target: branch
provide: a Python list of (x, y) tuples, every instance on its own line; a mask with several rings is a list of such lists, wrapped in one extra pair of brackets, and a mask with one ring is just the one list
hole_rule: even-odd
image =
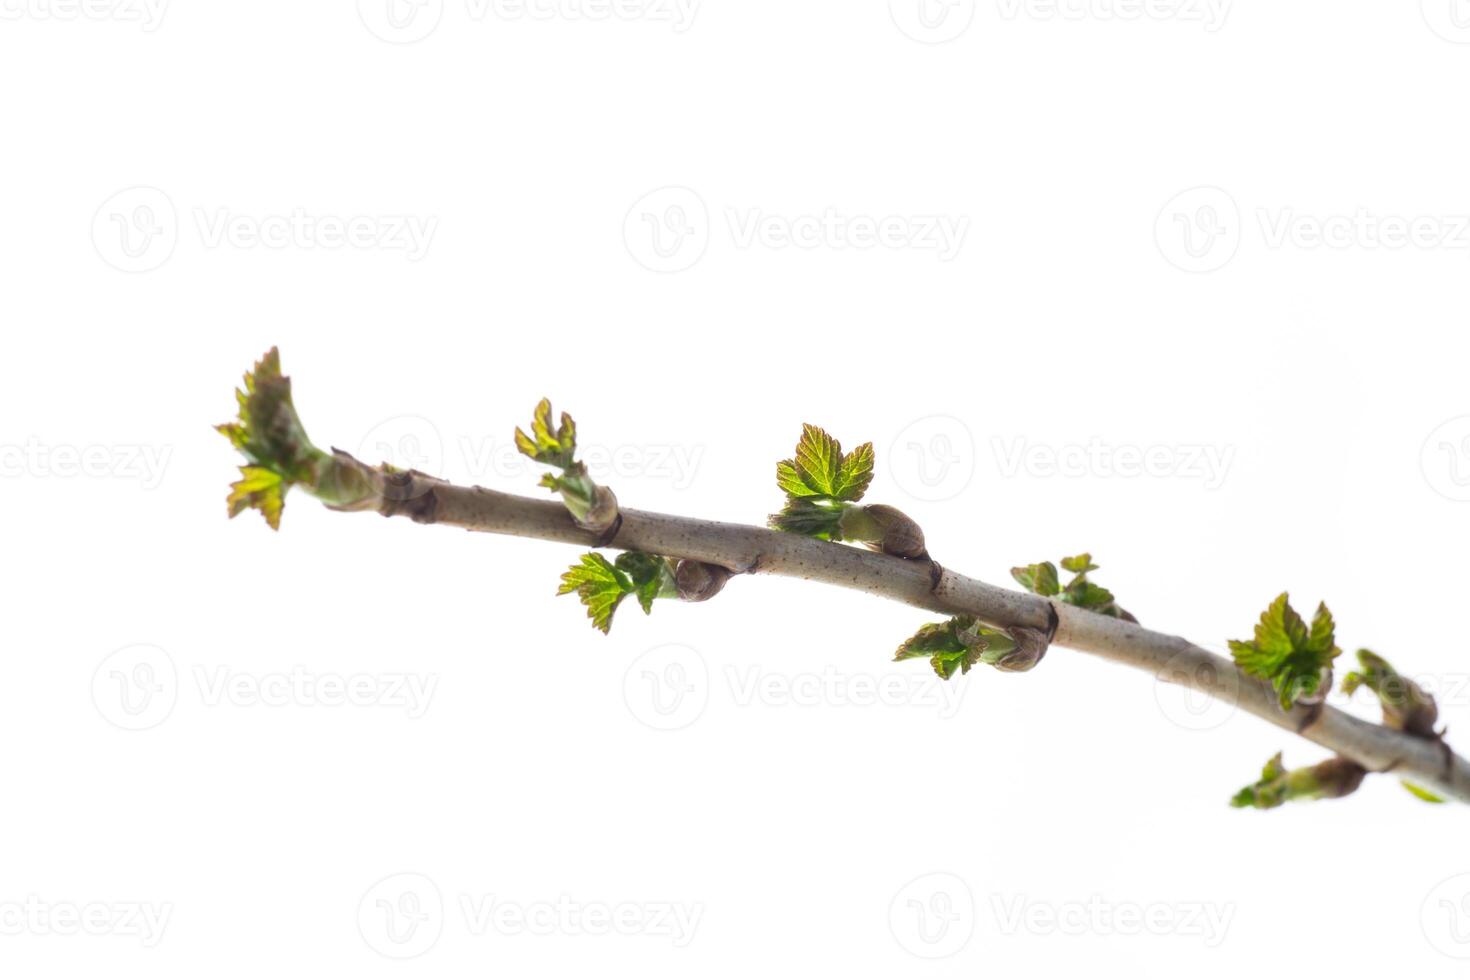
[(849, 588), (945, 615), (968, 615), (999, 628), (1021, 627), (1049, 631), (1055, 623), (1054, 644), (1140, 669), (1164, 681), (1182, 684), (1237, 706), (1289, 732), (1296, 733), (1372, 771), (1388, 772), (1430, 787), (1445, 796), (1470, 804), (1470, 764), (1438, 743), (1371, 723), (1330, 706), (1280, 708), (1276, 694), (1266, 683), (1244, 674), (1231, 662), (1184, 639), (1041, 597), (1001, 588), (944, 568), (934, 585), (926, 564), (765, 528), (624, 509), (621, 527), (610, 541), (600, 543), (597, 534), (579, 528), (563, 506), (555, 500), (533, 499), (478, 487), (460, 487), (410, 471), (390, 477), (376, 509), (385, 516), (408, 516), (417, 522), (587, 546), (599, 545), (699, 561), (742, 573), (774, 574)]
[[(1275, 800), (1345, 795), (1355, 789), (1363, 771), (1391, 773), (1450, 798), (1470, 804), (1470, 765), (1436, 736), (1368, 722), (1323, 703), (1284, 702), (1279, 690), (1230, 661), (1181, 638), (1145, 628), (1124, 615), (1103, 615), (1056, 598), (1004, 589), (938, 566), (928, 559), (916, 527), (901, 527), (904, 548), (891, 548), (896, 511), (873, 504), (863, 509), (885, 522), (876, 537), (858, 538), (895, 553), (860, 549), (787, 531), (620, 508), (565, 457), (555, 463), (571, 476), (544, 483), (568, 500), (534, 499), (481, 488), (458, 486), (423, 473), (370, 466), (337, 449), (327, 454), (310, 445), (291, 405), (289, 385), (272, 350), (241, 391), (242, 422), (219, 427), (250, 461), (230, 497), (231, 516), (250, 506), (262, 510), (273, 527), (278, 525), (285, 490), (298, 483), (334, 510), (367, 511), (469, 530), (620, 550), (699, 563), (736, 574), (782, 575), (853, 589), (944, 615), (967, 617), (996, 628), (1049, 638), (1052, 643), (1146, 671), (1160, 680), (1184, 685), (1226, 702), (1333, 751), (1341, 760), (1287, 773), (1274, 758), (1255, 790), (1242, 791), (1243, 798), (1275, 781)], [(701, 588), (678, 589), (685, 598), (703, 598), (717, 590), (706, 579)], [(538, 427), (549, 431), (550, 408), (538, 407)], [(611, 511), (595, 514), (604, 499)]]

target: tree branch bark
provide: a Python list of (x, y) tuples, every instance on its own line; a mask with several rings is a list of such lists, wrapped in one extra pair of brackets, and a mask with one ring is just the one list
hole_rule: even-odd
[(1053, 643), (1143, 670), (1166, 682), (1181, 684), (1236, 706), (1377, 772), (1391, 772), (1454, 800), (1470, 803), (1470, 765), (1442, 743), (1362, 720), (1329, 705), (1281, 710), (1276, 694), (1265, 683), (1240, 671), (1234, 663), (1186, 640), (1037, 596), (997, 587), (946, 569), (935, 581), (929, 564), (765, 528), (624, 509), (617, 533), (610, 538), (579, 528), (560, 501), (511, 495), (479, 487), (459, 487), (419, 473), (397, 473), (385, 477), (373, 470), (384, 491), (378, 509), (384, 516), (407, 516), (419, 522), (579, 545), (638, 551), (720, 565), (734, 572), (783, 575), (854, 589), (937, 613), (972, 616), (996, 628), (1027, 627), (1054, 634)]

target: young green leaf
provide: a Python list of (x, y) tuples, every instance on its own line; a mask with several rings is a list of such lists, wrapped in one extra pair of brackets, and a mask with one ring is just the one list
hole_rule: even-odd
[(959, 616), (942, 623), (925, 624), (899, 647), (894, 658), (895, 662), (913, 659), (927, 659), (939, 677), (948, 680), (958, 671), (965, 674), (978, 663), (997, 665), (1018, 646), (1005, 632), (980, 625), (973, 617)]
[(215, 426), (251, 464), (271, 469), (284, 479), (299, 479), (307, 475), (313, 460), (322, 454), (308, 438), (294, 408), (290, 379), (282, 374), (278, 349), (272, 347), (243, 378), (243, 388), (236, 390), (238, 420)]
[(1090, 553), (1083, 553), (1076, 556), (1063, 559), (1061, 564), (1064, 569), (1073, 573), (1073, 577), (1062, 590), (1060, 601), (1104, 615), (1136, 623), (1135, 617), (1119, 606), (1110, 590), (1097, 585), (1088, 579), (1088, 573), (1096, 570), (1100, 567), (1093, 562)]
[(925, 624), (915, 634), (900, 645), (894, 658), (895, 662), (913, 659), (927, 659), (938, 676), (947, 680), (958, 670), (966, 674), (979, 660), (984, 644), (969, 642), (961, 635), (974, 621), (967, 617), (957, 617), (946, 622)]
[(1242, 789), (1232, 798), (1231, 805), (1237, 808), (1254, 807), (1260, 809), (1269, 809), (1282, 805), (1286, 800), (1285, 770), (1282, 753), (1277, 752), (1263, 767), (1260, 779), (1255, 783)]
[(1260, 780), (1238, 792), (1232, 799), (1231, 805), (1238, 808), (1272, 809), (1293, 800), (1318, 800), (1344, 797), (1356, 791), (1366, 776), (1366, 771), (1361, 765), (1341, 757), (1330, 758), (1314, 766), (1293, 770), (1286, 770), (1279, 752), (1264, 766)]
[(248, 465), (240, 467), (241, 479), (232, 484), (227, 499), (227, 510), (231, 519), (248, 509), (259, 509), (272, 529), (279, 529), (285, 493), (293, 483), (313, 480), (317, 462), (325, 456), (308, 438), (292, 403), (290, 380), (281, 373), (279, 351), (272, 347), (243, 378), (243, 388), (236, 390), (238, 419), (215, 427), (247, 459)]
[(1389, 662), (1366, 649), (1361, 649), (1356, 652), (1362, 669), (1348, 673), (1343, 680), (1342, 690), (1351, 696), (1360, 686), (1368, 686), (1377, 696), (1382, 708), (1384, 724), (1393, 729), (1407, 732), (1426, 738), (1438, 738), (1435, 728), (1438, 718), (1438, 709), (1434, 698), (1413, 680), (1398, 673)]
[(1075, 556), (1063, 558), (1060, 564), (1063, 570), (1070, 572), (1073, 576), (1065, 586), (1060, 583), (1056, 566), (1048, 562), (1013, 568), (1011, 572), (1016, 581), (1035, 594), (1050, 597), (1057, 597), (1059, 601), (1104, 615), (1135, 622), (1134, 617), (1118, 605), (1111, 591), (1090, 581), (1086, 575), (1100, 567), (1093, 563), (1091, 553), (1082, 553)]
[(841, 541), (843, 537), (841, 523), (846, 507), (844, 503), (814, 498), (788, 497), (786, 504), (780, 512), (769, 516), (767, 525), (776, 530), (808, 536), (824, 540)]
[(1267, 680), (1277, 693), (1283, 710), (1288, 710), (1295, 701), (1319, 693), (1340, 650), (1335, 644), (1333, 619), (1325, 604), (1319, 605), (1310, 628), (1290, 605), (1287, 593), (1281, 593), (1261, 616), (1252, 641), (1228, 641), (1234, 660), (1247, 674)]
[(1063, 570), (1079, 575), (1098, 569), (1099, 565), (1093, 564), (1089, 553), (1083, 553), (1076, 556), (1062, 559), (1060, 564)]
[(279, 351), (273, 347), (244, 377), (243, 387), (236, 391), (238, 419), (215, 427), (247, 461), (227, 497), (227, 511), (232, 518), (248, 509), (260, 510), (270, 527), (278, 530), (286, 493), (293, 485), (300, 485), (330, 506), (346, 510), (372, 498), (375, 492), (362, 466), (349, 457), (326, 453), (316, 447), (308, 437), (293, 405), (290, 379), (281, 373)]
[(838, 499), (855, 503), (863, 497), (872, 481), (874, 473), (875, 454), (871, 442), (861, 445), (843, 457), (833, 486), (834, 494)]
[(518, 426), (515, 431), (515, 443), (522, 453), (539, 463), (565, 469), (573, 465), (576, 446), (576, 432), (574, 420), (565, 412), (561, 413), (559, 427), (552, 429), (552, 408), (549, 399), (543, 398), (534, 409), (531, 436), (526, 435)]
[(617, 499), (608, 488), (598, 486), (589, 476), (585, 464), (576, 460), (576, 427), (571, 415), (561, 412), (559, 425), (553, 429), (551, 403), (543, 398), (534, 410), (530, 436), (517, 427), (513, 436), (520, 452), (537, 462), (561, 470), (561, 475), (550, 473), (543, 474), (539, 485), (559, 494), (572, 517), (582, 527), (601, 532), (613, 527), (618, 515)]
[(1011, 573), (1014, 579), (1031, 593), (1044, 596), (1056, 596), (1060, 590), (1057, 568), (1050, 561), (1037, 564), (1012, 568)]
[(651, 613), (653, 599), (663, 596), (677, 595), (673, 569), (667, 559), (639, 552), (623, 552), (613, 563), (594, 551), (583, 555), (579, 562), (562, 575), (558, 595), (576, 593), (586, 607), (593, 626), (606, 634), (610, 631), (613, 615), (624, 598), (634, 595), (646, 613)]
[(615, 565), (628, 579), (632, 586), (632, 593), (637, 599), (646, 614), (650, 614), (654, 598), (678, 595), (674, 564), (665, 558), (644, 553), (631, 551), (622, 553), (615, 561)]
[(631, 582), (600, 554), (593, 552), (582, 555), (579, 564), (573, 566), (561, 576), (562, 585), (558, 590), (557, 595), (576, 593), (586, 607), (594, 627), (606, 634), (610, 631), (612, 617), (618, 605), (631, 591)]
[(866, 443), (844, 456), (839, 442), (819, 427), (806, 423), (793, 459), (783, 460), (777, 464), (777, 484), (790, 498), (824, 498), (831, 501), (856, 502), (862, 498), (873, 478), (874, 454), (871, 443)]
[(1079, 577), (1068, 584), (1062, 595), (1062, 600), (1077, 607), (1104, 613), (1115, 605), (1113, 594), (1107, 589)]
[(274, 530), (279, 530), (280, 518), (283, 509), (286, 484), (278, 473), (263, 466), (240, 466), (242, 478), (231, 485), (231, 490), (227, 498), (228, 514), (231, 519), (246, 510), (252, 508), (260, 510), (269, 526)]
[(1401, 784), (1405, 790), (1417, 798), (1424, 802), (1432, 804), (1443, 804), (1447, 802), (1445, 799), (1420, 786), (1406, 780), (1401, 780)]

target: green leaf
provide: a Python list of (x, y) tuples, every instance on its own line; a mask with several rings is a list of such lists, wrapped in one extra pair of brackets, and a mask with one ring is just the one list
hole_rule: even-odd
[(980, 625), (973, 617), (959, 616), (942, 623), (925, 624), (911, 637), (898, 647), (894, 660), (927, 659), (939, 677), (948, 680), (957, 672), (966, 673), (979, 662), (993, 664), (1015, 649), (1015, 641), (1004, 632)]
[(287, 485), (279, 474), (262, 466), (240, 466), (242, 478), (231, 485), (231, 490), (227, 498), (228, 512), (231, 519), (247, 509), (254, 508), (260, 510), (269, 526), (278, 531), (284, 502), (284, 495)]
[(839, 442), (819, 427), (805, 424), (794, 458), (777, 463), (777, 484), (789, 496), (795, 498), (823, 498), (835, 501), (855, 502), (861, 499), (873, 479), (874, 453), (871, 443), (866, 443), (844, 456)]
[(1289, 709), (1296, 700), (1319, 692), (1326, 671), (1341, 651), (1335, 646), (1333, 621), (1326, 605), (1319, 606), (1310, 629), (1290, 605), (1287, 593), (1281, 593), (1261, 616), (1252, 641), (1228, 641), (1234, 660), (1246, 673), (1269, 681), (1278, 694), (1283, 711)]
[(1310, 767), (1288, 770), (1284, 766), (1279, 753), (1266, 764), (1258, 782), (1241, 790), (1232, 800), (1232, 806), (1271, 809), (1289, 801), (1309, 801), (1341, 798), (1356, 793), (1367, 774), (1366, 769), (1357, 763), (1341, 757), (1332, 757)]
[(1100, 612), (1114, 604), (1114, 596), (1109, 590), (1094, 583), (1079, 578), (1068, 585), (1062, 597), (1063, 601), (1075, 606)]
[(1076, 556), (1062, 559), (1060, 564), (1063, 570), (1080, 575), (1098, 569), (1098, 565), (1092, 563), (1091, 553), (1083, 553)]
[(924, 625), (898, 648), (894, 660), (928, 659), (935, 672), (943, 679), (950, 679), (956, 671), (967, 673), (980, 659), (985, 643), (968, 639), (964, 634), (975, 623), (971, 617), (958, 617), (943, 623), (933, 623)]
[(1277, 753), (1264, 766), (1259, 781), (1242, 789), (1232, 798), (1231, 805), (1237, 808), (1253, 807), (1259, 809), (1270, 809), (1281, 806), (1288, 799), (1287, 772), (1284, 767), (1281, 753)]
[(1311, 653), (1333, 659), (1342, 651), (1335, 646), (1335, 624), (1332, 616), (1325, 604), (1319, 603), (1312, 622), (1306, 647)]
[(1060, 592), (1057, 568), (1050, 562), (1044, 562), (1027, 566), (1011, 568), (1011, 573), (1014, 579), (1029, 591), (1035, 594), (1045, 596), (1055, 596)]
[(818, 495), (805, 481), (793, 460), (784, 460), (777, 463), (777, 482), (779, 487), (791, 497), (806, 497)]
[(1406, 780), (1401, 780), (1401, 785), (1411, 794), (1417, 798), (1427, 803), (1436, 804), (1443, 804), (1447, 802), (1444, 798), (1442, 798), (1428, 790)]
[(1060, 601), (1100, 614), (1133, 622), (1137, 621), (1118, 605), (1111, 591), (1088, 580), (1087, 574), (1100, 568), (1093, 562), (1090, 552), (1061, 559), (1061, 567), (1073, 576), (1064, 587), (1060, 584), (1057, 567), (1047, 562), (1014, 568), (1010, 571), (1014, 579), (1032, 593), (1049, 597), (1058, 597)]
[(1356, 653), (1363, 670), (1350, 672), (1343, 678), (1342, 689), (1344, 694), (1353, 695), (1360, 686), (1367, 686), (1376, 693), (1393, 683), (1398, 677), (1397, 671), (1384, 659), (1365, 649), (1360, 649)]
[(609, 633), (613, 615), (621, 601), (633, 591), (632, 581), (601, 555), (594, 552), (582, 555), (580, 564), (572, 566), (561, 578), (562, 584), (557, 593), (561, 595), (575, 592), (586, 607), (595, 629)]
[(633, 592), (646, 614), (650, 614), (653, 600), (663, 594), (677, 592), (672, 565), (666, 558), (632, 551), (619, 555), (615, 562), (616, 568), (624, 573), (631, 583)]
[[(248, 462), (242, 469), (242, 479), (233, 484), (226, 501), (231, 518), (249, 508), (260, 509), (272, 528), (278, 529), (285, 493), (292, 485), (301, 484), (316, 493), (323, 474), (333, 468), (333, 458), (311, 443), (293, 405), (290, 379), (281, 373), (279, 350), (272, 347), (243, 378), (243, 386), (236, 390), (237, 419), (215, 427)], [(338, 480), (330, 486), (343, 493), (350, 482)], [(367, 488), (359, 482), (349, 484), (354, 491), (366, 494)], [(348, 500), (331, 500), (335, 504), (352, 503)]]
[(290, 379), (282, 374), (278, 348), (271, 348), (244, 377), (242, 388), (236, 391), (238, 419), (215, 427), (251, 464), (270, 468), (287, 481), (299, 481), (309, 477), (314, 463), (324, 454), (311, 443), (296, 413), (292, 399)]
[(549, 399), (542, 398), (534, 410), (530, 437), (519, 428), (515, 429), (515, 442), (519, 450), (525, 455), (540, 463), (566, 469), (573, 465), (576, 446), (576, 432), (574, 420), (565, 411), (561, 414), (559, 427), (552, 429), (552, 408)]
[(843, 501), (856, 502), (862, 498), (872, 481), (874, 474), (875, 453), (871, 443), (864, 443), (843, 457), (834, 485), (834, 496)]
[(1341, 690), (1350, 696), (1361, 686), (1366, 686), (1374, 692), (1382, 708), (1384, 724), (1391, 728), (1427, 738), (1438, 738), (1435, 728), (1438, 718), (1438, 708), (1434, 698), (1410, 678), (1401, 675), (1388, 661), (1366, 649), (1361, 649), (1356, 652), (1362, 669), (1348, 673), (1344, 678)]
[(805, 481), (816, 493), (835, 498), (835, 486), (842, 460), (840, 443), (819, 427), (805, 423), (803, 433), (796, 450), (795, 465)]
[(551, 403), (543, 397), (534, 410), (530, 436), (517, 427), (515, 431), (515, 442), (520, 452), (539, 463), (561, 469), (561, 475), (547, 473), (542, 475), (539, 485), (559, 494), (572, 517), (580, 524), (586, 521), (601, 499), (604, 504), (612, 504), (612, 499), (605, 491), (599, 497), (599, 487), (589, 476), (585, 464), (576, 460), (576, 426), (572, 417), (563, 411), (558, 427), (553, 428)]
[(605, 633), (609, 632), (614, 613), (624, 598), (634, 595), (645, 612), (650, 614), (653, 600), (661, 596), (676, 594), (672, 564), (663, 557), (632, 551), (621, 553), (613, 563), (596, 552), (584, 554), (579, 563), (563, 573), (557, 595), (576, 593), (587, 608), (594, 627)]
[(841, 520), (847, 505), (825, 499), (790, 497), (781, 512), (769, 516), (768, 525), (773, 529), (812, 537), (824, 540), (842, 541)]

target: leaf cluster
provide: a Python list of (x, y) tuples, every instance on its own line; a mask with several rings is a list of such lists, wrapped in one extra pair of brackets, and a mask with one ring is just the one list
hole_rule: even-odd
[(232, 485), (226, 501), (230, 518), (250, 509), (259, 510), (271, 528), (278, 530), (286, 491), (296, 483), (316, 484), (320, 466), (330, 458), (310, 442), (292, 403), (290, 379), (281, 373), (279, 351), (272, 347), (244, 377), (242, 387), (236, 390), (238, 419), (214, 427), (248, 460), (240, 468), (241, 478)]
[(591, 552), (583, 555), (578, 563), (563, 573), (557, 595), (575, 593), (586, 607), (593, 626), (605, 634), (609, 632), (614, 614), (625, 597), (634, 596), (646, 614), (650, 613), (655, 598), (677, 595), (673, 564), (667, 558), (629, 550), (610, 562), (599, 553)]
[(994, 665), (1016, 649), (1017, 643), (1006, 632), (981, 625), (974, 617), (959, 616), (942, 623), (926, 624), (900, 645), (894, 658), (895, 662), (913, 659), (927, 659), (938, 676), (948, 681), (956, 672), (966, 673), (979, 662)]
[(560, 470), (561, 474), (547, 473), (541, 477), (540, 485), (561, 495), (568, 510), (579, 523), (587, 521), (599, 499), (599, 489), (589, 476), (585, 464), (575, 459), (577, 430), (574, 420), (567, 412), (561, 412), (558, 424), (553, 423), (551, 402), (544, 397), (534, 409), (530, 435), (516, 427), (513, 439), (519, 451), (536, 462)]
[(1062, 585), (1057, 567), (1049, 561), (1010, 569), (1013, 578), (1030, 592), (1111, 617), (1135, 621), (1132, 615), (1118, 605), (1112, 592), (1090, 580), (1087, 575), (1100, 567), (1092, 562), (1089, 552), (1061, 559), (1061, 568), (1072, 575), (1066, 586)]
[(1335, 626), (1332, 615), (1325, 604), (1319, 604), (1310, 625), (1290, 606), (1288, 593), (1281, 593), (1269, 606), (1256, 625), (1253, 639), (1248, 641), (1230, 640), (1229, 646), (1236, 664), (1247, 674), (1268, 681), (1278, 695), (1283, 710), (1289, 709), (1296, 701), (1323, 693), (1330, 684), (1330, 671), (1333, 661), (1342, 652), (1335, 644)]
[(861, 500), (872, 481), (874, 473), (874, 451), (871, 443), (865, 443), (846, 454), (838, 441), (818, 426), (805, 424), (793, 458), (777, 463), (776, 482), (786, 496), (786, 504), (779, 513), (771, 515), (768, 524), (774, 529), (837, 542), (843, 539), (842, 518), (847, 509)]

